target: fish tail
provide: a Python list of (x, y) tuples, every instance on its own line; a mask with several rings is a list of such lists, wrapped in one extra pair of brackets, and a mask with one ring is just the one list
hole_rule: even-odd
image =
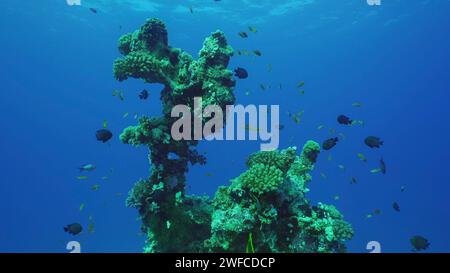
[(66, 233), (68, 230), (68, 229), (69, 228), (65, 227), (63, 228)]

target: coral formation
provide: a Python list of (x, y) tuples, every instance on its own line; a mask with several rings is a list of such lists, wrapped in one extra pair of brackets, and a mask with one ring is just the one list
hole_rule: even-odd
[[(198, 141), (175, 140), (170, 137), (170, 128), (176, 120), (169, 115), (175, 104), (185, 104), (193, 109), (193, 97), (202, 97), (203, 105), (217, 105), (222, 108), (235, 102), (233, 91), (235, 84), (231, 71), (226, 68), (233, 53), (222, 32), (216, 31), (206, 38), (197, 60), (180, 49), (169, 47), (168, 34), (164, 23), (157, 19), (151, 19), (135, 32), (122, 36), (119, 41), (119, 51), (124, 57), (116, 60), (114, 64), (114, 74), (117, 80), (124, 81), (130, 77), (142, 79), (149, 83), (160, 83), (164, 85), (161, 95), (163, 112), (161, 117), (141, 117), (138, 125), (126, 128), (120, 136), (122, 143), (148, 147), (152, 167), (149, 178), (139, 180), (130, 192), (126, 204), (139, 210), (142, 221), (142, 230), (147, 236), (144, 252), (242, 252), (246, 251), (257, 252), (339, 252), (345, 250), (344, 242), (352, 237), (353, 233), (351, 226), (343, 220), (342, 215), (332, 206), (321, 204), (313, 207), (305, 197), (308, 183), (311, 179), (310, 172), (313, 168), (321, 147), (313, 141), (306, 142), (299, 157), (295, 146), (281, 151), (261, 151), (250, 156), (247, 162), (248, 170), (231, 181), (231, 185), (219, 187), (214, 198), (189, 195), (185, 193), (186, 174), (189, 164), (205, 164), (206, 159), (195, 150)], [(176, 154), (176, 159), (171, 158), (169, 154)]]

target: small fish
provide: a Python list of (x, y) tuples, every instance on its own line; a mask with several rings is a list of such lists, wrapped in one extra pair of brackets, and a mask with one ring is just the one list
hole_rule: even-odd
[(87, 229), (88, 229), (88, 233), (94, 233), (95, 229), (94, 224), (93, 223), (89, 223)]
[(122, 101), (124, 101), (125, 97), (124, 96), (123, 91), (119, 90), (114, 90), (112, 94), (112, 95), (117, 97)]
[(189, 10), (192, 15), (193, 12), (193, 8), (191, 7), (189, 7)]
[(384, 158), (380, 159), (379, 164), (380, 162), (380, 167), (381, 173), (386, 174), (386, 165), (383, 159)]
[(379, 137), (373, 136), (368, 136), (364, 141), (367, 146), (371, 148), (380, 148), (384, 143)]
[(113, 135), (110, 130), (105, 129), (101, 129), (96, 132), (96, 138), (97, 140), (102, 142), (105, 143), (111, 139)]
[(379, 168), (375, 168), (377, 169), (373, 169), (369, 171), (373, 174), (380, 173), (381, 171), (381, 169)]
[(249, 93), (251, 92), (247, 91), (245, 93), (246, 96), (249, 96), (251, 94)]
[(381, 210), (379, 209), (375, 209), (374, 212), (374, 214), (379, 215), (381, 214)]
[(234, 75), (240, 79), (244, 79), (248, 78), (248, 73), (246, 69), (239, 67), (234, 70)]
[(419, 235), (416, 235), (410, 238), (410, 243), (411, 243), (413, 247), (413, 251), (417, 251), (426, 250), (430, 245), (429, 241), (425, 238), (424, 237)]
[(242, 31), (237, 34), (242, 38), (248, 38), (248, 34), (246, 32)]
[(365, 124), (363, 120), (353, 120), (352, 125), (355, 126), (353, 125), (358, 125), (362, 127), (364, 127)]
[(264, 91), (265, 89), (266, 91), (266, 86), (264, 84), (260, 84), (260, 89)]
[(404, 192), (406, 190), (406, 186), (402, 185), (400, 189), (401, 192)]
[(341, 170), (345, 170), (345, 166), (341, 164), (337, 166), (339, 167), (338, 168)]
[(317, 130), (321, 130), (325, 128), (325, 126), (323, 125), (319, 125), (317, 128)]
[(100, 187), (100, 185), (98, 184), (96, 184), (91, 187), (91, 188), (93, 191), (97, 191)]
[(360, 160), (364, 162), (367, 162), (367, 159), (364, 154), (360, 153), (357, 154), (359, 155), (357, 155)]
[(336, 201), (340, 200), (340, 196), (339, 195), (335, 195), (337, 196), (334, 196), (334, 200)]
[(370, 213), (368, 214), (367, 214), (366, 218), (370, 219), (371, 218), (374, 216)]
[(80, 180), (86, 180), (89, 178), (86, 176), (77, 176), (77, 179)]
[(352, 103), (352, 106), (355, 107), (362, 107), (363, 105), (363, 103), (359, 102), (356, 102)]
[(301, 95), (304, 95), (305, 93), (305, 91), (304, 90), (300, 90), (297, 92)]
[(337, 118), (338, 123), (342, 125), (351, 125), (353, 121), (348, 117), (344, 115), (339, 115)]
[(146, 100), (149, 96), (149, 92), (145, 89), (141, 91), (139, 95), (139, 98), (142, 100)]
[(95, 14), (97, 13), (97, 9), (93, 8), (89, 8), (90, 11)]
[(262, 56), (262, 55), (261, 51), (257, 50), (253, 50), (254, 55), (258, 56), (258, 57)]
[(80, 212), (84, 210), (85, 206), (84, 202), (83, 204), (82, 202), (79, 207), (79, 210)]
[(169, 230), (171, 226), (171, 222), (167, 220), (166, 223), (167, 230), (168, 228)]
[(351, 177), (350, 185), (351, 184), (357, 184), (358, 182), (356, 178), (355, 177)]
[(93, 171), (97, 168), (92, 164), (85, 164), (79, 167), (80, 172), (86, 171), (88, 172)]
[(127, 111), (126, 113), (124, 113), (122, 117), (125, 118), (126, 118), (130, 115), (129, 114)]
[(242, 54), (242, 53), (239, 49), (237, 52), (238, 57), (239, 56), (243, 55)]
[(249, 26), (248, 28), (250, 32), (255, 33), (257, 33), (257, 29), (255, 27)]
[(103, 123), (103, 128), (107, 128), (107, 120), (104, 120)]
[(306, 82), (302, 81), (297, 84), (297, 88), (301, 88), (302, 87), (306, 84), (304, 83)]
[(70, 224), (65, 227), (64, 226), (64, 231), (68, 233), (73, 235), (77, 235), (82, 232), (83, 228), (82, 228), (81, 224), (77, 223), (73, 223), (71, 224)]
[(392, 205), (392, 207), (395, 211), (400, 212), (400, 207), (398, 203), (396, 202), (395, 201)]
[(332, 138), (325, 140), (322, 144), (322, 148), (325, 150), (329, 150), (333, 148), (337, 143), (339, 141), (337, 137), (333, 138)]

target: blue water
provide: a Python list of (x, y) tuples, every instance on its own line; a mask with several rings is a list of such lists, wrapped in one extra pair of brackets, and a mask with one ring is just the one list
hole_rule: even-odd
[[(134, 114), (159, 115), (161, 110), (159, 98), (160, 85), (145, 85), (137, 79), (118, 84), (112, 76), (112, 63), (118, 55), (117, 42), (119, 36), (137, 29), (147, 18), (157, 17), (166, 22), (171, 46), (182, 48), (195, 56), (209, 33), (217, 29), (224, 30), (230, 44), (236, 49), (261, 50), (262, 57), (234, 56), (229, 67), (243, 66), (249, 71), (250, 77), (237, 83), (235, 93), (239, 104), (279, 104), (281, 108), (281, 148), (295, 145), (301, 147), (309, 138), (321, 142), (330, 136), (329, 127), (346, 136), (333, 150), (321, 154), (311, 181), (309, 198), (314, 201), (335, 204), (354, 228), (356, 236), (347, 244), (350, 252), (366, 252), (367, 241), (379, 241), (383, 252), (411, 252), (409, 237), (421, 234), (431, 242), (428, 252), (450, 252), (450, 171), (450, 112), (448, 104), (450, 97), (450, 0), (382, 0), (382, 6), (368, 6), (365, 0), (228, 0), (154, 1), (82, 0), (82, 7), (68, 6), (64, 0), (22, 1), (0, 1), (0, 105), (1, 109), (0, 174), (0, 252), (67, 252), (65, 243), (75, 239), (81, 243), (83, 252), (141, 252), (145, 238), (140, 233), (136, 210), (125, 207), (126, 194), (137, 179), (148, 176), (147, 150), (122, 144), (117, 138), (122, 129), (135, 123)], [(189, 193), (212, 195), (217, 187), (244, 172), (246, 156), (259, 149), (259, 142), (216, 142), (201, 142), (198, 151), (207, 152), (208, 165), (191, 167), (188, 175)], [(71, 222), (93, 223), (96, 231), (73, 237), (63, 231), (63, 226)], [(102, 128), (104, 119), (115, 135), (108, 145), (95, 140), (95, 131)], [(365, 127), (345, 127), (337, 125), (336, 118), (340, 113), (365, 122)], [(380, 136), (386, 143), (380, 150), (370, 150), (362, 141), (368, 135)], [(92, 162), (97, 168), (86, 181), (75, 179), (80, 175), (77, 166)], [(387, 175), (371, 174), (381, 156), (387, 162)], [(303, 111), (301, 125), (296, 125), (285, 113)], [(244, 40), (236, 34), (246, 30), (250, 24), (259, 31)], [(144, 87), (150, 91), (150, 98), (146, 102), (138, 100), (138, 94)], [(111, 95), (114, 89), (125, 90), (125, 102)], [(294, 86), (301, 81), (305, 82), (305, 95), (299, 95)], [(356, 156), (361, 151), (369, 161), (363, 164)], [(395, 212), (390, 206), (396, 200), (402, 212)], [(264, 92), (259, 89), (260, 83), (273, 86)], [(376, 209), (380, 209), (382, 214), (366, 217)], [(358, 184), (350, 185), (351, 176), (358, 178)], [(364, 103), (362, 108), (352, 107), (352, 102)], [(101, 184), (98, 191), (91, 190), (93, 184)], [(89, 7), (97, 8), (98, 14), (90, 12)], [(80, 212), (79, 207), (83, 202), (86, 207)], [(316, 130), (321, 123), (327, 128)], [(280, 82), (284, 90), (277, 90)], [(274, 69), (268, 72), (269, 63)], [(327, 174), (324, 180), (319, 173)]]

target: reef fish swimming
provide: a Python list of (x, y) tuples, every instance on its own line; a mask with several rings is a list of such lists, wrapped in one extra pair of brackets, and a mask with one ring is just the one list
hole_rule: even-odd
[(418, 251), (425, 250), (428, 248), (430, 244), (427, 239), (422, 236), (418, 235), (414, 235), (416, 236), (411, 237), (410, 242), (411, 243), (413, 247), (413, 251)]
[(339, 115), (337, 118), (338, 123), (342, 125), (351, 125), (353, 121), (348, 117), (344, 115)]
[(325, 150), (329, 150), (333, 148), (337, 143), (338, 142), (338, 138), (336, 136), (335, 138), (331, 138), (324, 141), (322, 145), (322, 148)]
[(144, 90), (140, 92), (139, 97), (141, 100), (145, 100), (149, 97), (149, 93), (145, 88)]
[(371, 148), (379, 148), (383, 145), (383, 141), (378, 137), (374, 136), (368, 136), (364, 141), (367, 146)]
[(111, 139), (112, 137), (112, 132), (106, 129), (101, 129), (96, 132), (96, 138), (97, 140), (102, 142), (105, 143)]
[(77, 235), (81, 232), (83, 228), (82, 228), (81, 224), (77, 223), (73, 223), (71, 224), (70, 224), (65, 227), (64, 226), (64, 231), (68, 233), (73, 235)]
[(92, 171), (96, 169), (96, 167), (92, 164), (85, 164), (79, 167), (80, 172), (85, 171)]
[(248, 78), (248, 73), (246, 69), (239, 67), (234, 70), (235, 75), (234, 73), (234, 75), (240, 79), (244, 79)]

